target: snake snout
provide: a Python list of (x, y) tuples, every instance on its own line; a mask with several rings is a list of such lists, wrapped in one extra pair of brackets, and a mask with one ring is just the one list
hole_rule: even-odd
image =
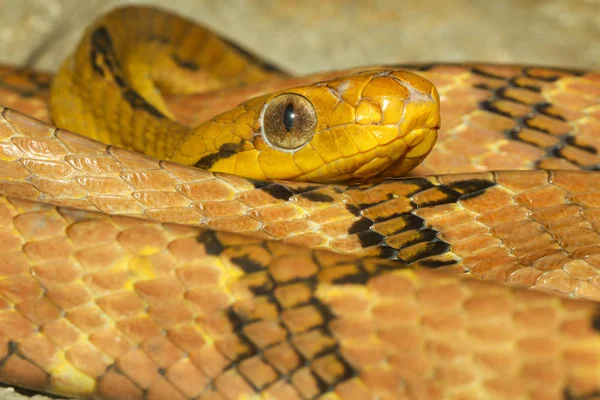
[(418, 75), (404, 71), (397, 70), (384, 72), (373, 78), (363, 89), (362, 98), (356, 108), (356, 124), (370, 124), (369, 131), (378, 144), (377, 150), (374, 156), (353, 172), (353, 178), (364, 179), (385, 170), (387, 174), (402, 175), (416, 167), (431, 150), (437, 139), (437, 131), (440, 125), (440, 117), (439, 96), (433, 84)]

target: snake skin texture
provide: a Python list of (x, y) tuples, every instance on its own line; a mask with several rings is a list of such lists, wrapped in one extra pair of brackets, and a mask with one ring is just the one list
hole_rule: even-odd
[(305, 247), (324, 247), (342, 253), (393, 259), (417, 267), (450, 269), (486, 279), (557, 291), (585, 298), (600, 299), (600, 281), (594, 279), (598, 268), (600, 207), (598, 173), (582, 171), (553, 171), (491, 172), (434, 176), (405, 179), (389, 179), (377, 184), (350, 186), (289, 182), (259, 182), (159, 161), (40, 124), (34, 124), (24, 115), (5, 109), (0, 130), (0, 148), (16, 160), (0, 162), (0, 192), (12, 196), (86, 210), (138, 217), (247, 234), (266, 239), (283, 241)]
[[(0, 382), (70, 396), (116, 400), (351, 399), (533, 399), (600, 400), (600, 171), (600, 73), (552, 68), (474, 64), (402, 65), (435, 83), (440, 95), (442, 123), (437, 144), (427, 159), (408, 178), (379, 177), (371, 182), (345, 185), (252, 180), (163, 161), (95, 141), (52, 125), (48, 105), (51, 76), (41, 72), (0, 67), (0, 284)], [(193, 126), (258, 95), (362, 70), (358, 69), (260, 83), (241, 88), (227, 88), (196, 95), (167, 95), (164, 102), (180, 122)]]
[(297, 399), (563, 398), (593, 399), (598, 392), (600, 352), (600, 321), (595, 304), (502, 287), (435, 271), (407, 269), (403, 263), (350, 257), (319, 250), (308, 250), (267, 241), (182, 226), (66, 209), (5, 197), (0, 202), (2, 229), (2, 277), (0, 283), (1, 379), (6, 382), (67, 394), (115, 399), (213, 399), (252, 398)]

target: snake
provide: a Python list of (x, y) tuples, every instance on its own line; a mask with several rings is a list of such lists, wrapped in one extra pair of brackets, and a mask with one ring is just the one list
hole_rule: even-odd
[(561, 68), (473, 63), (377, 66), (294, 77), (180, 15), (149, 7), (129, 6), (112, 10), (91, 25), (55, 75), (11, 66), (0, 67), (0, 379), (7, 384), (70, 397), (119, 400), (196, 399), (551, 399), (588, 400), (600, 398), (600, 157), (600, 72)]

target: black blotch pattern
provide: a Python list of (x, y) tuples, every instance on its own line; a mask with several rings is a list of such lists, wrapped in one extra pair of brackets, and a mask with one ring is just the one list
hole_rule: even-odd
[[(248, 325), (263, 320), (238, 311), (235, 304), (227, 308), (225, 315), (235, 333), (240, 347), (236, 354), (225, 369), (224, 373), (232, 369), (236, 369), (243, 379), (256, 390), (262, 390), (278, 381), (292, 382), (294, 377), (301, 369), (309, 373), (320, 394), (334, 390), (337, 385), (354, 377), (358, 373), (344, 357), (339, 346), (329, 328), (330, 324), (336, 317), (331, 311), (328, 306), (321, 302), (315, 293), (318, 286), (317, 273), (308, 277), (293, 279), (288, 282), (276, 281), (266, 266), (259, 271), (247, 273), (250, 275), (261, 274), (261, 283), (259, 287), (250, 287), (253, 293), (274, 306), (280, 313), (284, 310), (283, 306), (274, 294), (278, 287), (286, 286), (292, 284), (304, 284), (312, 293), (306, 301), (284, 309), (290, 310), (310, 306), (320, 315), (319, 322), (305, 333), (312, 332), (334, 340), (333, 344), (327, 345), (309, 356), (303, 354), (294, 344), (293, 338), (298, 335), (281, 320), (275, 323), (288, 333), (283, 342), (287, 342), (299, 361), (289, 372), (280, 371), (271, 364), (264, 352), (272, 347), (280, 345), (281, 341), (264, 347), (255, 344), (245, 332)], [(239, 370), (239, 364), (254, 356), (273, 368), (277, 374), (270, 383), (256, 385)], [(374, 274), (382, 273), (384, 269), (368, 272), (365, 268), (363, 261), (359, 259), (355, 261), (359, 273), (351, 277), (341, 278), (336, 284), (364, 283)], [(333, 357), (341, 370), (332, 377), (322, 377), (312, 365), (323, 357)], [(221, 243), (218, 247), (220, 252), (232, 248), (232, 254), (236, 254), (237, 245), (224, 247)], [(212, 235), (204, 234), (203, 241), (210, 243), (217, 241)], [(319, 263), (319, 258), (313, 255), (313, 260), (317, 265), (320, 272), (324, 267)], [(231, 261), (239, 265), (239, 257), (232, 257)], [(241, 264), (249, 264), (246, 259)], [(249, 283), (257, 279), (250, 278)], [(257, 270), (251, 267), (249, 271)], [(389, 266), (387, 271), (393, 269)], [(265, 284), (263, 277), (267, 280)], [(268, 247), (264, 248), (269, 251)]]
[(420, 267), (421, 266), (427, 268), (434, 269), (446, 266), (448, 266), (456, 264), (456, 260), (444, 260), (428, 259), (424, 259), (419, 262)]
[[(381, 245), (379, 248), (379, 253), (378, 257), (384, 259), (392, 260), (397, 259), (398, 250), (394, 248), (387, 245)], [(396, 261), (399, 262), (401, 261)]]
[(578, 148), (592, 154), (598, 154), (597, 149), (589, 145), (585, 145), (577, 143), (577, 136), (567, 136), (565, 139), (565, 143)]
[(239, 152), (243, 147), (243, 141), (238, 143), (226, 143), (221, 146), (216, 153), (210, 154), (201, 158), (193, 165), (202, 169), (208, 169), (214, 165), (218, 160), (229, 158)]
[(323, 202), (330, 203), (334, 201), (333, 197), (329, 195), (315, 191), (308, 191), (310, 192), (305, 192), (298, 194), (302, 197), (314, 202)]
[(552, 117), (561, 121), (566, 121), (566, 119), (562, 116), (558, 114), (552, 113), (550, 110), (552, 106), (552, 104), (545, 102), (541, 102), (543, 103), (538, 103), (533, 105), (533, 107), (534, 111), (540, 114), (541, 114)]
[(361, 210), (357, 207), (353, 205), (347, 204), (345, 206), (348, 211), (353, 215), (356, 216), (360, 216), (361, 214)]
[(384, 243), (384, 236), (376, 232), (372, 231), (368, 231), (366, 232), (358, 233), (357, 235), (362, 247), (365, 248), (377, 245), (380, 245)]
[(404, 256), (399, 255), (399, 258), (403, 261), (409, 264), (426, 258), (431, 256), (444, 254), (450, 251), (450, 245), (447, 243), (440, 240), (437, 241), (429, 242), (424, 246), (416, 253), (409, 256)]
[(267, 193), (276, 199), (286, 201), (290, 199), (294, 194), (291, 190), (284, 186), (276, 183), (272, 183), (268, 185), (260, 187), (259, 189), (264, 192)]
[(423, 208), (424, 207), (429, 207), (437, 205), (453, 203), (457, 201), (462, 195), (458, 191), (454, 190), (448, 186), (440, 185), (435, 188), (445, 195), (439, 199), (434, 199), (428, 202), (420, 203), (419, 207)]
[(202, 232), (197, 238), (198, 242), (204, 244), (205, 248), (207, 254), (212, 255), (220, 255), (224, 251), (224, 247), (218, 237), (216, 232), (211, 230), (207, 230)]
[(425, 221), (421, 218), (411, 213), (404, 214), (397, 214), (397, 218), (402, 218), (404, 225), (391, 232), (390, 235), (392, 235), (409, 230), (417, 230), (424, 229), (425, 225)]
[(471, 180), (456, 181), (446, 185), (451, 189), (458, 192), (462, 195), (461, 200), (466, 196), (471, 196), (474, 194), (480, 194), (484, 190), (490, 188), (496, 184), (492, 181), (481, 179), (469, 179)]
[[(490, 91), (490, 98), (480, 102), (480, 108), (490, 113), (510, 118), (517, 123), (517, 127), (504, 131), (507, 138), (536, 146), (536, 144), (523, 139), (519, 133), (525, 128), (550, 135), (560, 141), (550, 146), (542, 148), (546, 154), (535, 163), (537, 168), (544, 159), (556, 157), (566, 159), (562, 152), (565, 146), (569, 145), (596, 155), (596, 151), (593, 147), (578, 144), (575, 138), (577, 133), (570, 130), (559, 135), (553, 134), (546, 129), (534, 126), (530, 121), (540, 115), (562, 122), (566, 122), (566, 118), (551, 111), (552, 105), (546, 102), (535, 104), (528, 104), (511, 95), (507, 88), (516, 88), (537, 93), (541, 92), (542, 84), (546, 82), (555, 82), (564, 75), (577, 76), (584, 75), (584, 71), (554, 68), (556, 75), (544, 76), (536, 75), (533, 71), (533, 67), (522, 67), (520, 76), (505, 77), (492, 74), (477, 67), (472, 67), (471, 72), (478, 75), (502, 81), (499, 88), (482, 84), (476, 84), (477, 88)], [(494, 103), (499, 100), (506, 100), (525, 105), (532, 110), (525, 117), (514, 117), (498, 108)], [(578, 165), (584, 170), (600, 170), (600, 165)], [(535, 86), (531, 81), (541, 82), (539, 86)], [(526, 83), (520, 78), (527, 78), (530, 82)], [(577, 160), (569, 159), (567, 160), (577, 164)]]
[(264, 269), (264, 266), (260, 263), (252, 259), (246, 255), (242, 256), (230, 258), (231, 262), (240, 267), (247, 274), (260, 271)]
[[(582, 70), (566, 68), (552, 68), (553, 71), (556, 71), (556, 75), (552, 76), (543, 76), (537, 75), (532, 71), (537, 67), (523, 67), (523, 75), (530, 78), (539, 80), (547, 82), (554, 82), (561, 78), (563, 75), (568, 74), (566, 75), (580, 76), (586, 73)], [(549, 70), (548, 68), (544, 68), (545, 70)]]
[[(127, 81), (121, 65), (116, 54), (111, 36), (107, 29), (101, 26), (94, 31), (91, 35), (91, 44), (90, 59), (92, 67), (96, 73), (104, 77), (108, 74), (110, 74), (121, 91), (124, 99), (130, 104), (132, 108), (142, 110), (160, 119), (167, 118), (161, 112), (148, 102), (133, 89)], [(106, 71), (99, 62), (101, 59), (106, 67)]]
[(363, 217), (355, 221), (348, 230), (348, 234), (352, 234), (364, 232), (369, 230), (373, 224), (373, 223), (374, 222), (367, 218)]
[[(395, 182), (401, 180), (403, 184), (413, 185), (415, 189), (410, 191), (412, 210), (452, 203), (480, 196), (488, 189), (496, 185), (494, 181), (482, 179), (473, 179), (451, 182), (447, 184), (435, 184), (428, 180), (421, 178), (392, 178), (379, 183), (389, 191), (386, 199), (375, 202), (352, 206), (353, 214), (360, 217), (348, 228), (348, 235), (356, 235), (362, 248), (376, 246), (380, 248), (379, 257), (409, 264), (418, 262), (422, 264), (429, 257), (440, 255), (451, 251), (450, 245), (437, 237), (439, 232), (427, 226), (425, 220), (412, 212), (400, 212), (371, 219), (365, 216), (364, 210), (391, 200), (395, 198), (393, 191)], [(410, 239), (406, 238), (396, 247), (390, 245), (386, 237), (377, 232), (376, 224), (397, 219), (393, 232), (388, 225), (385, 232), (387, 236), (391, 236), (408, 231), (415, 231)], [(442, 194), (439, 198), (425, 203), (416, 204), (416, 196), (421, 192), (429, 189), (437, 191)], [(451, 259), (442, 261), (432, 260), (426, 267), (434, 268), (446, 265), (456, 264), (458, 260)], [(420, 243), (419, 252), (410, 255), (401, 251)], [(351, 190), (367, 191), (372, 190), (373, 186), (353, 186)], [(406, 188), (402, 187), (402, 191), (406, 196)], [(356, 277), (346, 279), (360, 279)]]
[(324, 185), (315, 184), (314, 185), (300, 186), (299, 187), (289, 186), (287, 187), (291, 190), (296, 194), (300, 194), (317, 190), (324, 187), (322, 186)]
[(361, 284), (361, 285), (368, 281), (370, 277), (370, 276), (363, 272), (359, 272), (359, 273), (349, 275), (345, 275), (339, 278), (332, 280), (332, 283), (337, 284)]

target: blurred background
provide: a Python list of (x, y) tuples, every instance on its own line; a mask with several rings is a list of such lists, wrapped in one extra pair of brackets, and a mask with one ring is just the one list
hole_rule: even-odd
[[(52, 71), (75, 45), (84, 27), (107, 9), (120, 5), (137, 3), (152, 4), (176, 11), (211, 28), (272, 63), (297, 74), (371, 64), (443, 61), (482, 61), (600, 69), (600, 0), (506, 0), (502, 1), (450, 0), (411, 1), (393, 0), (155, 0), (136, 1), (96, 0), (0, 0), (0, 63), (34, 67)], [(24, 398), (6, 389), (0, 391), (0, 400)]]
[(0, 0), (0, 62), (31, 66), (52, 70), (75, 45), (84, 27), (99, 14), (118, 5), (137, 3), (154, 4), (173, 10), (212, 28), (273, 63), (293, 72), (302, 73), (380, 63), (406, 63), (424, 61), (487, 61), (571, 67), (600, 68), (600, 0), (507, 0), (501, 1), (451, 0), (410, 1), (392, 0), (312, 0), (296, 1), (274, 0), (160, 0), (130, 1), (108, 0)]

